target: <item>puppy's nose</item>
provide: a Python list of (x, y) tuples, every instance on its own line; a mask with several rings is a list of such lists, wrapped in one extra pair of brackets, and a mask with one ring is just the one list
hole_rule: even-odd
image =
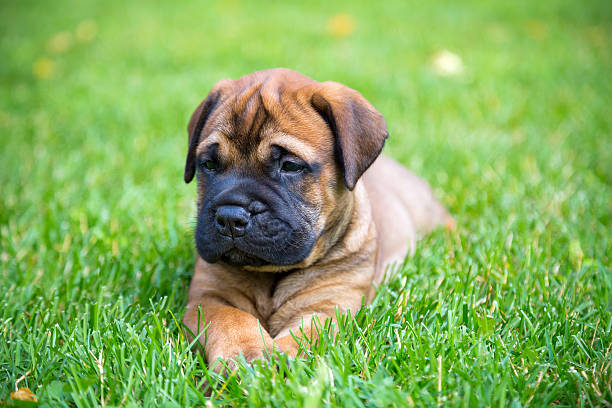
[(228, 205), (222, 205), (217, 208), (215, 219), (217, 231), (223, 235), (233, 237), (239, 237), (243, 235), (250, 219), (250, 214), (242, 206)]

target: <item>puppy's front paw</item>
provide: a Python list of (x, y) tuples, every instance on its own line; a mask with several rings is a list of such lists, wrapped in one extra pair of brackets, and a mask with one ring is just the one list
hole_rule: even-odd
[[(239, 366), (239, 362), (242, 358), (249, 363), (251, 363), (257, 360), (263, 360), (266, 354), (264, 349), (254, 347), (239, 350), (234, 352), (228, 351), (222, 354), (217, 354), (212, 357), (208, 357), (208, 364), (210, 369), (222, 377), (224, 381), (231, 377), (237, 370)], [(218, 384), (218, 380), (206, 381), (201, 385), (201, 390), (205, 396), (210, 397), (213, 391), (213, 384)]]

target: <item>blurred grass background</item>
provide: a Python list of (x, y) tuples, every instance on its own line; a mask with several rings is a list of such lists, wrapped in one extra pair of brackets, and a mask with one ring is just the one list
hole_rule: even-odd
[[(28, 385), (45, 405), (194, 405), (206, 403), (196, 386), (208, 373), (199, 356), (190, 354), (178, 327), (193, 266), (192, 232), (195, 188), (182, 182), (188, 117), (216, 81), (278, 66), (292, 68), (318, 80), (336, 80), (360, 91), (386, 117), (391, 136), (385, 151), (428, 180), (459, 222), (457, 233), (438, 232), (426, 240), (395, 281), (382, 288), (379, 300), (341, 331), (339, 344), (323, 343), (308, 360), (293, 362), (283, 381), (268, 367), (245, 368), (212, 395), (214, 403), (288, 406), (359, 405), (611, 405), (611, 327), (610, 218), (612, 211), (612, 4), (608, 1), (425, 2), (253, 2), (233, 0), (212, 2), (68, 1), (4, 2), (0, 9), (0, 291), (5, 294), (0, 303), (0, 400), (9, 400), (15, 388)], [(367, 328), (370, 340), (356, 335)]]

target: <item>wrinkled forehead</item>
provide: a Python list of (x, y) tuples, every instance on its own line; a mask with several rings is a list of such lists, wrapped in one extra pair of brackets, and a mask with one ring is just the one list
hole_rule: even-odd
[(263, 162), (269, 157), (272, 146), (278, 146), (308, 162), (320, 161), (322, 157), (328, 157), (333, 151), (333, 142), (330, 131), (321, 117), (311, 108), (303, 105), (299, 100), (278, 94), (271, 97), (262, 93), (259, 88), (255, 87), (227, 99), (215, 109), (202, 133), (202, 137), (197, 150), (198, 156), (217, 143), (220, 155), (237, 159), (256, 158)]
[(239, 140), (230, 132), (214, 131), (200, 143), (197, 150), (198, 155), (205, 153), (213, 145), (218, 145), (217, 154), (224, 158), (233, 158), (236, 160), (244, 160), (254, 158), (264, 163), (270, 156), (272, 147), (277, 146), (299, 157), (309, 163), (313, 163), (321, 158), (321, 151), (315, 147), (310, 145), (299, 139), (287, 133), (274, 131), (270, 132), (262, 132), (262, 137), (257, 140), (251, 147), (245, 149), (243, 143)]

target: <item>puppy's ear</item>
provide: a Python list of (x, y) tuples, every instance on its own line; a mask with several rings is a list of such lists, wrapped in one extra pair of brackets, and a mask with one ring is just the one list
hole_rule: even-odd
[(328, 124), (335, 138), (335, 146), (337, 158), (342, 167), (346, 186), (352, 191), (355, 186), (356, 182), (374, 161), (380, 153), (388, 134), (384, 117), (358, 92), (343, 85), (335, 82), (325, 82), (319, 89), (314, 91), (311, 98), (312, 105)]
[(185, 165), (184, 178), (185, 182), (188, 183), (193, 179), (196, 169), (196, 150), (200, 140), (200, 136), (208, 118), (220, 99), (221, 92), (215, 87), (209, 94), (205, 100), (200, 103), (200, 104), (193, 113), (188, 124), (188, 151)]

